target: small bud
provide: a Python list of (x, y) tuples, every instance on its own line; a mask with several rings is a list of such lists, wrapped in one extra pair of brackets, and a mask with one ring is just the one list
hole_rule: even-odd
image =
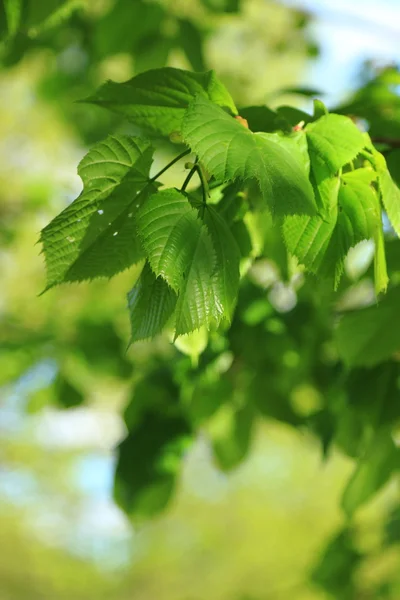
[(191, 162), (189, 162), (189, 161), (185, 163), (184, 166), (185, 169), (192, 169), (195, 165), (195, 163)]
[(248, 121), (244, 118), (239, 115), (233, 117), (246, 128), (249, 129)]
[(297, 132), (302, 130), (305, 124), (305, 120), (301, 121), (296, 125), (293, 127), (293, 131)]
[(170, 134), (169, 138), (171, 142), (177, 144), (181, 144), (183, 141), (181, 133), (177, 131), (175, 131)]

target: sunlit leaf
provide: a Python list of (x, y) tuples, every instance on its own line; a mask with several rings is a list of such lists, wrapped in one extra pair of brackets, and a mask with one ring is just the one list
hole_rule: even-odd
[(165, 135), (180, 131), (184, 114), (191, 100), (197, 95), (207, 98), (212, 102), (236, 114), (237, 110), (229, 93), (218, 79), (213, 71), (202, 73), (192, 73), (187, 71), (167, 67), (160, 69), (154, 69), (138, 75), (132, 79), (123, 83), (107, 82), (92, 96), (86, 99), (86, 102), (96, 104), (120, 113), (137, 125), (158, 134)]
[(62, 282), (77, 281), (105, 276), (110, 277), (142, 259), (143, 254), (140, 242), (136, 234), (136, 211), (147, 196), (155, 191), (154, 185), (148, 183), (148, 175), (152, 160), (152, 149), (149, 143), (140, 139), (126, 136), (111, 136), (98, 144), (84, 157), (77, 169), (85, 187), (79, 197), (42, 230), (40, 239), (42, 243), (47, 267), (47, 289)]
[(174, 189), (168, 189), (154, 195), (144, 203), (138, 214), (138, 230), (150, 265), (156, 276), (162, 276), (178, 294), (175, 326), (177, 335), (188, 333), (208, 323), (211, 309), (210, 304), (210, 286), (215, 267), (215, 253), (211, 239), (206, 227), (199, 218), (197, 211), (190, 204), (186, 196)]
[(309, 146), (316, 154), (321, 156), (334, 173), (355, 158), (365, 145), (365, 141), (361, 132), (353, 122), (349, 118), (339, 115), (333, 114), (329, 114), (322, 117), (313, 123), (307, 125), (306, 130)]
[(278, 144), (273, 135), (263, 133), (255, 134), (251, 132), (221, 109), (199, 95), (191, 104), (185, 116), (183, 128), (183, 137), (191, 148), (197, 154), (207, 170), (221, 182), (237, 179), (245, 180), (256, 179), (265, 201), (272, 211), (279, 213), (315, 213), (314, 195), (306, 174), (306, 167), (298, 158), (298, 154), (291, 151), (291, 144), (284, 148), (284, 142)]

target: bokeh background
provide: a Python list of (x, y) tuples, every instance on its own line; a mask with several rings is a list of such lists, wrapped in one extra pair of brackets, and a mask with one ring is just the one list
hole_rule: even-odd
[[(121, 414), (135, 386), (154, 363), (178, 355), (190, 363), (184, 344), (175, 348), (167, 338), (135, 345), (127, 350), (130, 327), (124, 299), (139, 272), (133, 268), (110, 281), (66, 285), (39, 296), (45, 285), (45, 269), (37, 239), (41, 228), (79, 194), (82, 185), (75, 169), (90, 145), (108, 133), (128, 127), (119, 118), (78, 102), (108, 78), (121, 82), (146, 69), (166, 65), (199, 70), (214, 68), (240, 106), (265, 103), (272, 107), (287, 104), (311, 110), (310, 89), (332, 107), (345, 101), (381, 67), (400, 64), (400, 3), (396, 0), (287, 0), (203, 0), (95, 0), (61, 2), (42, 0), (32, 3), (29, 27), (11, 39), (6, 34), (4, 7), (2, 13), (2, 33), (0, 83), (0, 600), (321, 600), (333, 597), (310, 580), (310, 573), (329, 540), (344, 522), (338, 500), (354, 464), (351, 459), (336, 451), (324, 462), (317, 441), (309, 434), (272, 420), (257, 425), (251, 454), (236, 468), (225, 474), (215, 465), (206, 435), (201, 434), (186, 457), (175, 495), (165, 511), (151, 519), (130, 521), (112, 500), (115, 448), (126, 433)], [(399, 552), (395, 550), (374, 556), (357, 574), (364, 592), (358, 598), (400, 598)], [(360, 545), (374, 544), (389, 501), (397, 491), (389, 485), (358, 517), (364, 533)], [(344, 542), (346, 564), (342, 573), (357, 556)], [(155, 168), (164, 163), (168, 148), (157, 157)], [(375, 582), (391, 580), (378, 594)], [(184, 174), (182, 165), (170, 174)]]

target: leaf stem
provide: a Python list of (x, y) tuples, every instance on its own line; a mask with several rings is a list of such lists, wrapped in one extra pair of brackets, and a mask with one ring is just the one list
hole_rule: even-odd
[(209, 192), (208, 183), (202, 166), (200, 163), (196, 163), (196, 168), (201, 182), (203, 198), (203, 204), (206, 205), (207, 203), (207, 196), (209, 196)]
[(149, 182), (153, 182), (177, 162), (182, 158), (187, 155), (191, 153), (191, 149), (188, 149), (183, 152), (177, 156), (155, 175), (149, 180)]
[(197, 170), (197, 164), (195, 164), (190, 170), (181, 188), (182, 193), (184, 191), (185, 191), (190, 181)]
[(393, 148), (400, 148), (400, 139), (391, 138), (385, 137), (373, 137), (371, 141), (375, 144), (384, 144), (392, 147)]

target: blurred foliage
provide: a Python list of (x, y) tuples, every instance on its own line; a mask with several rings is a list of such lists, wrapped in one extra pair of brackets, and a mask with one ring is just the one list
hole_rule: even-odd
[[(141, 271), (135, 267), (107, 283), (73, 284), (37, 297), (44, 286), (44, 269), (36, 245), (38, 231), (75, 196), (80, 184), (72, 175), (85, 145), (103, 138), (110, 130), (133, 132), (121, 117), (75, 101), (89, 96), (107, 78), (122, 81), (152, 67), (214, 68), (232, 91), (251, 127), (273, 132), (282, 119), (293, 125), (311, 116), (295, 107), (279, 106), (285, 98), (313, 93), (300, 87), (304, 60), (317, 54), (306, 13), (261, 0), (67, 1), (3, 0), (0, 13), (2, 88), (0, 99), (0, 226), (1, 260), (0, 326), (1, 436), (0, 597), (5, 600), (133, 598), (261, 600), (339, 598), (344, 600), (397, 599), (400, 594), (400, 527), (398, 491), (393, 483), (398, 469), (399, 373), (398, 288), (394, 287), (380, 306), (374, 306), (371, 265), (354, 252), (347, 259), (345, 276), (337, 293), (315, 278), (303, 278), (268, 218), (243, 220), (240, 207), (249, 201), (235, 186), (228, 186), (220, 203), (235, 229), (240, 246), (257, 259), (250, 269), (244, 260), (240, 268), (245, 275), (232, 327), (212, 333), (207, 341), (189, 338), (180, 346), (163, 337), (127, 348), (130, 327), (120, 299)], [(170, 503), (165, 514), (139, 526), (133, 518), (134, 541), (103, 551), (100, 539), (94, 566), (83, 552), (103, 517), (101, 512), (89, 518), (92, 506), (71, 475), (79, 458), (92, 451), (107, 456), (118, 443), (115, 500), (135, 517), (148, 517)], [(377, 70), (370, 64), (356, 94), (334, 110), (351, 116), (367, 129), (385, 156), (394, 179), (399, 182), (400, 95), (397, 66)], [(63, 449), (63, 433), (48, 439), (52, 421), (67, 407), (66, 415), (104, 414), (105, 422), (95, 421), (95, 442), (72, 420), (68, 430), (70, 445)], [(398, 283), (400, 272), (400, 244), (388, 227), (388, 273)], [(128, 525), (119, 512), (112, 529)], [(119, 571), (104, 570), (114, 559)], [(112, 420), (124, 412), (124, 424)], [(340, 504), (352, 519), (346, 522)]]

